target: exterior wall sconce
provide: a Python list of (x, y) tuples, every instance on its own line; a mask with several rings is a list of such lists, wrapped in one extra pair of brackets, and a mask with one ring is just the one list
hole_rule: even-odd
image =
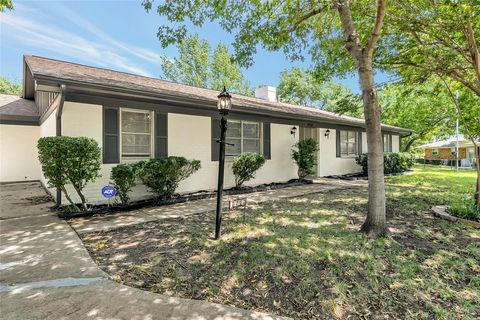
[(293, 126), (290, 132), (295, 138), (295, 136), (297, 130), (296, 126)]
[(325, 134), (324, 134), (327, 139), (329, 139), (330, 134), (330, 130), (328, 128), (325, 132)]

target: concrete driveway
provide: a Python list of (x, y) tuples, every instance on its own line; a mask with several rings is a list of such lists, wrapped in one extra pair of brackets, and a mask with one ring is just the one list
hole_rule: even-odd
[(183, 299), (156, 294), (121, 285), (111, 280), (92, 260), (75, 232), (62, 220), (49, 210), (54, 202), (46, 202), (46, 194), (39, 183), (19, 183), (0, 186), (0, 319), (193, 319), (252, 319), (263, 320), (284, 318), (201, 301)]

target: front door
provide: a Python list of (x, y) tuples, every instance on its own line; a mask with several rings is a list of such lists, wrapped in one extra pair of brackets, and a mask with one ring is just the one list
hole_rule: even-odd
[[(304, 127), (300, 127), (299, 134), (299, 138), (300, 140), (309, 139), (309, 138), (314, 139), (317, 143), (318, 146), (319, 138), (319, 132), (318, 128)], [(315, 169), (315, 171), (314, 176), (317, 177), (318, 175), (318, 152), (315, 156), (315, 160), (317, 164), (314, 169)]]

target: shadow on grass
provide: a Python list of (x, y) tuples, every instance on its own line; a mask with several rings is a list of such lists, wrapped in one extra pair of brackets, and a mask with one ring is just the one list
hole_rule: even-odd
[(267, 204), (246, 212), (233, 212), (225, 216), (222, 241), (210, 241), (214, 224), (214, 213), (198, 215), (148, 223), (104, 233), (94, 233), (82, 235), (87, 247), (98, 264), (119, 282), (147, 290), (181, 297), (206, 300), (252, 310), (262, 311), (304, 319), (315, 319), (355, 317), (372, 317), (388, 314), (395, 318), (430, 318), (434, 317), (473, 318), (479, 314), (480, 270), (479, 232), (466, 227), (448, 224), (423, 214), (435, 199), (419, 190), (393, 186), (388, 190), (392, 238), (370, 241), (358, 231), (365, 213), (366, 203), (366, 188), (360, 187), (347, 190), (338, 190)]

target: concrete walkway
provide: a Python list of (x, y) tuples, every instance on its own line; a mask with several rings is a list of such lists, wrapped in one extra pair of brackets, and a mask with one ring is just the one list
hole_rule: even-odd
[[(117, 213), (112, 215), (100, 215), (92, 217), (73, 219), (69, 221), (71, 225), (79, 234), (91, 232), (112, 230), (117, 228), (170, 218), (182, 217), (194, 214), (211, 212), (215, 210), (216, 206), (216, 198), (210, 198), (166, 206), (152, 207)], [(290, 187), (286, 188), (233, 196), (226, 196), (225, 201), (242, 198), (246, 198), (248, 205), (252, 205), (310, 194), (320, 193), (329, 190), (339, 189), (359, 185), (366, 184), (366, 182), (361, 180), (356, 181), (320, 178), (315, 180), (314, 184)]]
[(49, 211), (48, 207), (53, 206), (51, 202), (32, 201), (32, 195), (42, 196), (41, 187), (36, 183), (23, 183), (21, 184), (0, 185), (0, 319), (170, 319), (174, 320), (189, 319), (233, 319), (247, 319), (266, 320), (283, 318), (207, 302), (176, 298), (152, 293), (121, 285), (111, 280), (92, 260), (77, 235), (68, 224)]

